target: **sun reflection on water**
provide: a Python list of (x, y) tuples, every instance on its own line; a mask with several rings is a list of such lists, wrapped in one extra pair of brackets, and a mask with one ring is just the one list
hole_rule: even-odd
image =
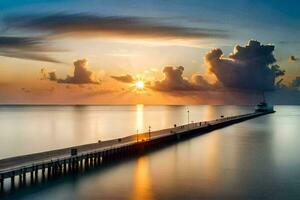
[(140, 133), (144, 131), (144, 105), (142, 104), (137, 104), (136, 107), (136, 117), (135, 115), (136, 121), (136, 130)]
[(147, 157), (143, 156), (145, 157), (140, 157), (137, 161), (135, 170), (133, 191), (132, 194), (132, 200), (152, 200), (153, 198), (153, 193), (151, 185), (151, 181), (149, 171), (149, 162), (148, 157)]

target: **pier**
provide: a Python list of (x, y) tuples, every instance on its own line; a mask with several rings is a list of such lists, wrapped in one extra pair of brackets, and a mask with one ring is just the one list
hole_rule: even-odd
[(45, 179), (71, 173), (77, 173), (94, 166), (100, 166), (113, 160), (120, 160), (126, 157), (136, 155), (148, 149), (153, 149), (162, 144), (166, 144), (169, 142), (175, 142), (184, 139), (207, 133), (227, 126), (274, 112), (273, 110), (269, 112), (255, 112), (241, 115), (224, 117), (215, 120), (189, 123), (184, 125), (175, 125), (171, 128), (151, 132), (150, 127), (148, 132), (136, 134), (120, 138), (83, 145), (26, 155), (13, 157), (0, 160), (0, 191), (4, 191), (4, 186), (10, 185), (11, 189), (15, 186), (16, 182), (20, 185), (24, 184), (28, 181), (34, 182), (40, 179)]

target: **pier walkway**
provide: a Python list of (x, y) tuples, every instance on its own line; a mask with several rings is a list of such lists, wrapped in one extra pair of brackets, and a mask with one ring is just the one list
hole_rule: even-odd
[(120, 159), (123, 157), (136, 154), (138, 152), (142, 151), (146, 148), (153, 148), (159, 144), (178, 140), (185, 138), (203, 134), (211, 131), (217, 129), (264, 115), (269, 114), (274, 112), (256, 112), (247, 114), (228, 117), (223, 117), (219, 119), (208, 121), (191, 123), (166, 129), (137, 134), (111, 140), (104, 141), (61, 149), (38, 153), (8, 158), (0, 160), (0, 190), (3, 190), (4, 186), (4, 182), (10, 181), (12, 188), (15, 182), (15, 177), (19, 176), (19, 184), (26, 182), (26, 175), (30, 175), (31, 179), (35, 178), (36, 179), (40, 176), (43, 178), (58, 175), (65, 174), (69, 172), (75, 172), (81, 169), (87, 168), (90, 166), (101, 165), (101, 163), (114, 159)]

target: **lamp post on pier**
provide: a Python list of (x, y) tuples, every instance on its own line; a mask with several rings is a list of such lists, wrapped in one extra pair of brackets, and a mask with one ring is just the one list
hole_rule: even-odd
[(188, 106), (187, 109), (187, 117), (188, 121), (187, 126), (188, 124), (188, 130), (189, 128), (189, 122), (190, 124), (189, 115), (189, 111), (190, 113)]
[(138, 144), (138, 138), (139, 140), (138, 136), (139, 132), (137, 128), (137, 130), (136, 139)]
[(149, 133), (148, 131), (149, 138), (149, 142), (151, 138), (151, 126), (149, 126)]

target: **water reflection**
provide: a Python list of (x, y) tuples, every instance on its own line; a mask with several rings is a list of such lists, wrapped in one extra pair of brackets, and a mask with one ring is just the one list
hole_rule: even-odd
[[(171, 127), (175, 124), (179, 125), (187, 123), (187, 117), (186, 106), (151, 106), (137, 105), (135, 106), (4, 106), (0, 107), (0, 125), (1, 129), (0, 140), (0, 159), (7, 157), (49, 150), (83, 144), (95, 142), (99, 140), (104, 140), (122, 137), (131, 134), (135, 134), (138, 128), (140, 133), (148, 131), (150, 125), (152, 131)], [(249, 112), (247, 107), (230, 107), (230, 109), (225, 106), (189, 106), (190, 114), (190, 121), (200, 121), (213, 119), (217, 117), (221, 114), (225, 115)]]
[[(48, 187), (44, 191), (36, 187), (36, 191), (29, 191), (27, 197), (21, 199), (29, 200), (42, 199), (49, 200), (78, 199), (118, 199), (122, 200), (133, 199), (270, 199), (299, 199), (300, 193), (300, 168), (299, 145), (300, 141), (299, 132), (300, 107), (277, 106), (275, 114), (264, 116), (211, 132), (211, 133), (177, 143), (126, 161), (95, 172), (91, 176), (87, 175), (76, 182), (72, 181), (72, 188), (66, 180), (52, 188)], [(56, 137), (63, 128), (57, 126), (58, 121), (69, 122), (69, 117), (79, 113), (83, 116), (70, 119), (77, 121), (78, 125), (90, 129), (89, 123), (97, 123), (102, 131), (115, 131), (122, 127), (121, 133), (133, 131), (137, 127), (147, 127), (149, 123), (155, 130), (176, 123), (186, 123), (187, 119), (185, 106), (141, 106), (103, 107), (85, 107), (86, 112), (78, 112), (69, 108), (56, 111), (41, 111), (37, 119), (36, 111), (27, 111), (7, 112), (0, 120), (1, 127), (4, 132), (0, 137), (0, 148), (5, 149), (5, 137), (13, 139), (17, 131), (9, 135), (4, 131), (17, 129), (12, 122), (7, 124), (3, 123), (13, 121), (12, 115), (18, 119), (21, 127), (25, 130), (24, 134), (28, 137), (33, 136), (28, 133), (28, 127), (22, 125), (27, 121), (24, 113), (29, 114), (31, 118), (42, 124), (46, 128), (47, 122), (45, 115), (52, 119), (52, 125), (56, 127)], [(225, 116), (249, 112), (252, 107), (220, 106), (190, 106), (191, 113), (191, 120), (207, 120), (215, 118), (221, 114)], [(105, 136), (103, 132), (90, 134), (87, 130), (85, 137), (90, 138), (95, 134)], [(63, 135), (59, 137), (65, 142), (69, 137)], [(115, 123), (107, 125), (111, 118), (115, 119)], [(53, 144), (50, 136), (47, 142)], [(76, 133), (68, 132), (76, 137)], [(42, 133), (47, 136), (48, 131)], [(42, 138), (38, 134), (36, 138)]]
[(214, 182), (215, 182), (218, 177), (218, 167), (220, 163), (219, 148), (220, 146), (219, 135), (215, 133), (208, 140), (204, 140), (204, 143), (203, 147), (200, 148), (203, 149), (206, 151), (206, 156), (204, 156), (203, 164), (204, 164), (203, 168), (204, 172), (208, 178)]
[(136, 166), (134, 174), (134, 182), (132, 198), (130, 199), (135, 200), (152, 200), (153, 198), (153, 194), (151, 183), (151, 179), (149, 171), (149, 162), (148, 157), (144, 156), (137, 159)]
[(139, 133), (144, 132), (144, 106), (143, 104), (140, 104), (136, 105), (136, 117), (135, 115), (136, 121), (136, 129)]

